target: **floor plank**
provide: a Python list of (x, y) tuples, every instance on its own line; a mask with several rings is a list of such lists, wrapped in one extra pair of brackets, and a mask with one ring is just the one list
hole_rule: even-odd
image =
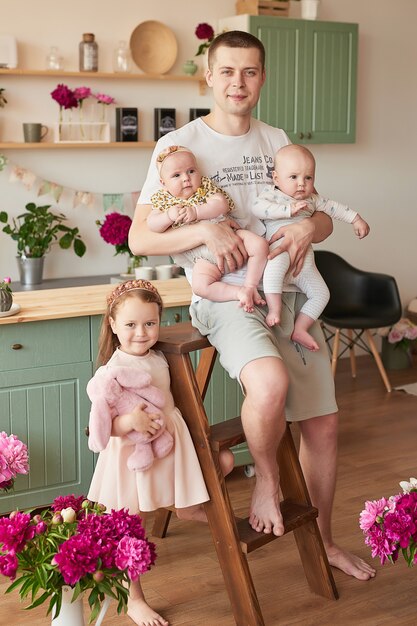
[[(389, 496), (399, 491), (398, 481), (417, 475), (416, 443), (417, 439), (417, 397), (396, 391), (388, 394), (370, 357), (360, 357), (357, 378), (351, 379), (347, 362), (339, 364), (336, 379), (337, 396), (340, 410), (339, 462), (338, 479), (334, 510), (334, 533), (336, 541), (369, 561), (371, 556), (358, 525), (358, 517), (365, 500)], [(376, 559), (377, 577), (370, 582), (361, 583), (335, 570), (334, 574), (340, 597), (339, 601), (330, 601), (311, 594), (307, 586), (293, 536), (290, 534), (250, 554), (248, 559), (264, 616), (266, 626), (351, 626), (381, 626), (397, 624), (412, 626), (417, 625), (415, 571), (400, 560), (394, 565), (380, 565)], [(142, 580), (149, 603), (163, 613), (173, 626), (235, 626), (208, 528), (188, 522), (179, 522), (173, 515), (167, 539), (156, 539), (158, 554), (157, 565)], [(22, 611), (17, 592), (3, 597), (0, 604), (0, 624), (43, 626), (50, 623), (43, 606), (28, 612)], [(230, 494), (238, 515), (246, 517), (253, 480), (245, 477), (241, 468), (236, 468), (228, 482)], [(415, 357), (414, 367), (407, 370), (388, 372), (393, 386), (417, 381), (417, 362)], [(127, 616), (117, 617), (115, 607), (111, 606), (104, 622), (105, 626), (127, 626), (132, 623)], [(3, 578), (0, 583), (0, 592), (4, 592), (9, 582)]]

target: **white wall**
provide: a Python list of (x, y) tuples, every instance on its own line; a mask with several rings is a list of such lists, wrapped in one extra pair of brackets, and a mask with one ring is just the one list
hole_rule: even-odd
[[(324, 194), (349, 204), (368, 220), (372, 229), (368, 239), (356, 241), (349, 226), (336, 223), (334, 235), (320, 247), (336, 251), (357, 266), (395, 275), (404, 305), (417, 295), (416, 260), (416, 202), (412, 187), (416, 177), (415, 145), (417, 138), (415, 115), (417, 100), (415, 30), (417, 7), (415, 0), (365, 0), (321, 0), (319, 19), (359, 23), (359, 70), (357, 116), (357, 139), (355, 144), (312, 146), (317, 162), (317, 187)], [(112, 6), (99, 0), (72, 0), (70, 4), (48, 0), (33, 4), (23, 0), (0, 0), (1, 32), (16, 35), (19, 48), (19, 67), (43, 70), (49, 46), (58, 44), (65, 61), (65, 69), (77, 70), (78, 46), (82, 32), (94, 32), (99, 45), (101, 70), (112, 71), (112, 51), (120, 39), (128, 40), (133, 29), (144, 20), (155, 19), (170, 25), (178, 41), (178, 59), (171, 73), (180, 73), (183, 61), (194, 56), (198, 43), (193, 31), (199, 22), (208, 22), (216, 29), (218, 19), (235, 14), (235, 0), (212, 0), (208, 3), (179, 0), (161, 0), (153, 5), (135, 0), (120, 0)], [(150, 150), (103, 150), (7, 151), (10, 160), (36, 173), (40, 178), (53, 181), (72, 189), (92, 191), (96, 193), (120, 193), (139, 190), (146, 174)], [(116, 97), (120, 105), (137, 106), (140, 111), (141, 140), (153, 139), (153, 106), (176, 106), (179, 124), (187, 122), (189, 107), (210, 107), (210, 93), (200, 96), (196, 84), (96, 80), (81, 83)], [(104, 216), (100, 203), (93, 207), (73, 207), (70, 199), (59, 204), (71, 223), (80, 226), (88, 247), (88, 254), (81, 260), (71, 253), (54, 250), (47, 257), (44, 277), (97, 274), (123, 271), (124, 263), (98, 235), (95, 220)], [(79, 80), (0, 77), (0, 86), (6, 87), (9, 104), (0, 111), (0, 141), (20, 141), (22, 121), (40, 121), (50, 125), (57, 121), (58, 108), (49, 95), (59, 81), (79, 87)], [(49, 197), (37, 198), (21, 184), (11, 184), (5, 174), (0, 173), (0, 208), (16, 216), (30, 200), (49, 204)], [(10, 275), (16, 280), (15, 244), (0, 232), (0, 275)], [(299, 17), (299, 2), (291, 2), (291, 17)]]

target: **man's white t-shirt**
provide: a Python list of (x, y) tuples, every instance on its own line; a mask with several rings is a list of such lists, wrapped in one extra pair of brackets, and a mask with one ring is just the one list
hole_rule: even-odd
[[(235, 209), (231, 215), (239, 223), (242, 228), (246, 228), (259, 235), (264, 235), (265, 228), (261, 220), (253, 215), (252, 206), (256, 198), (266, 185), (272, 184), (272, 172), (274, 168), (274, 156), (278, 149), (291, 142), (285, 132), (252, 118), (249, 131), (243, 135), (237, 136), (223, 135), (210, 128), (200, 117), (179, 129), (171, 132), (164, 136), (158, 141), (153, 153), (147, 176), (138, 201), (141, 204), (151, 204), (151, 197), (161, 186), (155, 158), (165, 148), (171, 145), (181, 145), (190, 149), (196, 157), (201, 174), (210, 178), (215, 185), (225, 190), (234, 199)], [(244, 278), (245, 268), (223, 278), (235, 284), (242, 284)]]

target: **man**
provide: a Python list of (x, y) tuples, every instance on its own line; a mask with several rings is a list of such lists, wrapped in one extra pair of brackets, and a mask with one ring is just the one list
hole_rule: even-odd
[[(285, 418), (298, 423), (301, 432), (300, 459), (312, 501), (319, 511), (318, 521), (330, 564), (359, 579), (366, 580), (375, 575), (375, 570), (363, 561), (334, 544), (331, 532), (331, 514), (336, 478), (337, 446), (337, 408), (329, 360), (320, 328), (316, 323), (311, 332), (321, 348), (318, 352), (300, 351), (290, 340), (295, 317), (306, 297), (292, 290), (284, 294), (280, 325), (272, 329), (265, 323), (266, 309), (258, 308), (252, 313), (245, 313), (236, 302), (215, 303), (202, 299), (193, 302), (191, 308), (193, 325), (206, 335), (219, 352), (220, 361), (231, 376), (239, 380), (245, 394), (241, 415), (249, 448), (255, 463), (256, 481), (250, 509), (249, 523), (256, 531), (281, 535), (284, 531), (279, 504), (279, 481), (275, 452), (285, 429)], [(224, 272), (225, 261), (232, 272), (222, 279), (239, 285), (243, 281), (241, 269), (247, 257), (241, 240), (233, 231), (233, 222), (212, 223), (202, 222), (161, 233), (151, 233), (146, 224), (151, 196), (160, 186), (155, 157), (167, 146), (175, 144), (189, 147), (195, 154), (202, 172), (232, 196), (236, 208), (232, 216), (239, 226), (263, 235), (264, 225), (250, 213), (254, 200), (266, 184), (272, 184), (273, 157), (278, 148), (289, 143), (287, 134), (250, 117), (265, 79), (265, 53), (262, 43), (254, 36), (237, 30), (220, 34), (210, 46), (206, 81), (213, 91), (214, 104), (212, 112), (163, 137), (157, 144), (136, 211), (130, 234), (130, 247), (135, 254), (168, 255), (206, 244), (216, 258), (219, 269)], [(280, 229), (269, 241), (282, 239), (282, 244), (270, 254), (270, 258), (284, 251), (289, 252), (295, 274), (301, 268), (308, 244), (324, 240), (332, 231), (331, 219), (317, 212), (313, 217)]]

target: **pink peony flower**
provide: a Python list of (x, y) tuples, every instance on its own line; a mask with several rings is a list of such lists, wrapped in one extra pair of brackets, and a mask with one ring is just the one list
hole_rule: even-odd
[(195, 30), (195, 34), (197, 38), (204, 41), (199, 46), (197, 52), (195, 56), (203, 55), (209, 47), (215, 36), (214, 30), (209, 24), (205, 23), (199, 23)]
[(15, 579), (18, 566), (18, 559), (14, 553), (9, 553), (4, 555), (0, 555), (0, 572), (2, 575), (10, 577), (11, 581)]
[(207, 23), (200, 23), (196, 28), (195, 32), (196, 38), (204, 40), (204, 39), (211, 40), (214, 36), (214, 31), (212, 27)]
[(154, 564), (156, 556), (154, 544), (143, 540), (132, 537), (124, 537), (119, 543), (115, 560), (115, 563), (118, 569), (123, 570), (127, 569), (130, 580), (135, 581)]
[(9, 437), (6, 432), (2, 431), (0, 434), (0, 485), (6, 483), (5, 489), (10, 481), (18, 474), (27, 474), (29, 470), (27, 446), (14, 435), (12, 433)]
[(77, 108), (78, 106), (78, 102), (74, 95), (74, 92), (65, 85), (63, 84), (59, 84), (51, 93), (52, 98), (59, 104), (60, 108), (68, 109)]
[(84, 100), (91, 96), (91, 89), (88, 87), (83, 86), (85, 87), (79, 87), (74, 90), (74, 96), (77, 101), (78, 101), (80, 106)]
[(55, 562), (64, 579), (65, 583), (74, 586), (84, 575), (94, 573), (97, 569), (99, 550), (97, 543), (90, 538), (80, 534), (71, 537), (66, 541), (60, 545), (58, 553), (55, 556)]
[(369, 530), (375, 523), (378, 517), (382, 515), (383, 512), (387, 505), (387, 500), (383, 498), (375, 501), (367, 501), (365, 504), (365, 510), (362, 511), (360, 515), (360, 528), (365, 532)]
[(34, 526), (31, 522), (30, 514), (21, 513), (20, 511), (15, 511), (8, 517), (0, 518), (0, 544), (3, 544), (1, 549), (14, 553), (19, 553), (24, 549), (27, 542), (33, 539), (36, 531)]
[(410, 326), (406, 328), (405, 331), (404, 335), (406, 339), (408, 339), (412, 341), (416, 339), (417, 339), (417, 326)]
[(106, 215), (104, 221), (100, 226), (99, 232), (104, 241), (108, 243), (116, 246), (116, 254), (123, 252), (131, 253), (128, 247), (128, 235), (132, 221), (130, 217), (126, 215), (122, 215), (116, 212)]
[(84, 498), (84, 496), (77, 497), (73, 494), (70, 495), (57, 497), (53, 502), (51, 507), (53, 511), (57, 511), (59, 512), (66, 508), (71, 508), (78, 512), (82, 509), (82, 505)]
[(108, 105), (112, 104), (116, 102), (114, 98), (108, 95), (101, 93), (97, 93), (92, 96), (96, 98), (98, 102), (103, 104)]

